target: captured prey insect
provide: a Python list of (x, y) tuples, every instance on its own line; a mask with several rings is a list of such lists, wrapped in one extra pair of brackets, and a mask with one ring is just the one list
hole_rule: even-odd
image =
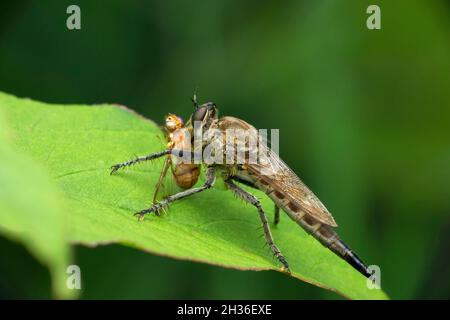
[[(183, 176), (176, 172), (189, 172), (184, 191), (168, 196), (159, 202), (155, 202), (152, 207), (136, 213), (139, 219), (152, 212), (158, 215), (159, 211), (173, 202), (209, 189), (214, 185), (216, 178), (216, 173), (220, 173), (228, 189), (240, 198), (254, 206), (257, 210), (262, 224), (266, 241), (274, 255), (283, 266), (284, 271), (290, 272), (289, 265), (284, 256), (274, 242), (267, 218), (259, 200), (250, 193), (239, 186), (236, 182), (261, 190), (275, 203), (275, 225), (279, 220), (279, 208), (286, 212), (288, 216), (326, 247), (346, 261), (366, 277), (372, 276), (368, 268), (348, 246), (343, 242), (335, 231), (336, 223), (329, 211), (315, 195), (279, 157), (276, 153), (264, 144), (258, 143), (256, 148), (252, 147), (249, 141), (259, 141), (258, 131), (252, 126), (243, 120), (232, 117), (218, 117), (218, 109), (212, 101), (199, 106), (194, 95), (194, 101), (195, 110), (186, 125), (176, 124), (178, 117), (174, 116), (175, 122), (166, 119), (166, 128), (171, 134), (175, 134), (176, 128), (186, 130), (181, 136), (182, 140), (177, 140), (176, 135), (169, 136), (169, 144), (166, 150), (137, 158), (133, 160), (117, 164), (111, 167), (113, 173), (119, 169), (140, 162), (154, 159), (164, 156), (181, 158), (187, 155), (191, 162), (182, 161), (175, 166), (174, 177), (178, 184), (183, 181)], [(232, 150), (232, 159), (236, 160), (236, 154), (243, 148), (245, 156), (243, 161), (209, 161), (205, 158), (201, 159), (206, 168), (206, 177), (203, 185), (196, 188), (191, 188), (198, 178), (196, 171), (200, 168), (193, 159), (198, 159), (211, 144), (226, 145), (225, 150)], [(232, 130), (247, 133), (244, 143), (236, 143), (235, 137), (228, 139), (227, 134)], [(180, 142), (186, 140), (185, 133), (189, 133), (193, 147), (188, 148)], [(264, 155), (264, 161), (248, 161), (256, 153)], [(209, 135), (201, 135), (200, 146), (194, 142), (199, 132), (213, 132)], [(161, 177), (168, 171), (167, 159)], [(218, 157), (229, 156), (228, 151)], [(162, 178), (159, 179), (157, 189), (158, 191)]]
[[(182, 162), (182, 159), (178, 158), (170, 154), (166, 156), (166, 157), (155, 191), (153, 199), (153, 204), (156, 204), (158, 194), (163, 183), (165, 177), (169, 168), (171, 168), (173, 178), (178, 186), (183, 189), (188, 189), (195, 185), (198, 180), (200, 172), (200, 165), (198, 164)], [(168, 139), (167, 148), (170, 149), (190, 151), (191, 141), (187, 141), (190, 136), (188, 129), (184, 127), (184, 123), (181, 118), (173, 114), (170, 114), (166, 117), (164, 129), (166, 130)], [(159, 215), (159, 210), (154, 213)]]

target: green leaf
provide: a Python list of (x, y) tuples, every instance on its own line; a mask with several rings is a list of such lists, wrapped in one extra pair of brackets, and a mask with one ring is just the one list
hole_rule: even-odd
[[(76, 105), (66, 106), (45, 104), (0, 93), (0, 110), (6, 114), (13, 133), (15, 148), (30, 156), (38, 163), (46, 168), (63, 198), (70, 223), (69, 236), (71, 243), (93, 246), (110, 243), (120, 243), (163, 256), (208, 263), (243, 270), (280, 270), (280, 266), (264, 246), (258, 213), (254, 208), (238, 200), (229, 192), (218, 187), (173, 204), (168, 213), (159, 218), (152, 216), (139, 223), (132, 213), (150, 206), (155, 184), (159, 176), (162, 162), (158, 161), (137, 166), (110, 176), (109, 169), (111, 165), (134, 157), (158, 151), (164, 148), (161, 131), (154, 123), (123, 107), (107, 105), (89, 106)], [(274, 239), (290, 263), (293, 277), (336, 292), (346, 297), (357, 299), (387, 299), (382, 290), (369, 290), (366, 285), (366, 279), (346, 263), (320, 244), (286, 216), (282, 216), (280, 224), (272, 228)], [(260, 192), (253, 193), (260, 198), (269, 218), (273, 219), (273, 204)], [(14, 220), (15, 214), (8, 217)]]
[[(0, 232), (9, 238), (22, 243), (38, 260), (49, 268), (53, 283), (53, 290), (55, 298), (69, 298), (74, 296), (75, 292), (68, 290), (66, 286), (67, 269), (70, 255), (70, 248), (68, 244), (66, 216), (61, 199), (60, 192), (46, 171), (27, 156), (14, 150), (8, 143), (9, 134), (0, 110)], [(0, 101), (1, 107), (5, 106)], [(3, 260), (9, 257), (2, 257)]]

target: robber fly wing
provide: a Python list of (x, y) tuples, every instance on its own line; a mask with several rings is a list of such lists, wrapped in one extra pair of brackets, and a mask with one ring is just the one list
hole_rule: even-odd
[(173, 176), (173, 172), (175, 165), (173, 162), (174, 156), (168, 156), (164, 161), (164, 163), (160, 169), (160, 175), (158, 180), (155, 186), (153, 197), (153, 203), (160, 201), (168, 196), (169, 196), (181, 191), (181, 188), (177, 186)]
[[(255, 176), (263, 178), (277, 191), (281, 193), (292, 202), (298, 205), (303, 210), (322, 223), (334, 227), (338, 226), (328, 210), (317, 197), (299, 178), (280, 158), (275, 152), (268, 147), (264, 140), (255, 128), (243, 120), (232, 117), (224, 117), (219, 120), (218, 127), (223, 131), (229, 129), (241, 129), (246, 130), (246, 134), (252, 136), (246, 141), (258, 141), (258, 148), (253, 148), (244, 146), (246, 152), (246, 160), (245, 169)], [(248, 161), (255, 158), (256, 156), (257, 161)], [(239, 150), (239, 145), (235, 147)]]
[(280, 158), (277, 154), (266, 146), (261, 145), (263, 158), (259, 163), (247, 165), (247, 170), (252, 174), (263, 177), (271, 186), (271, 187), (285, 195), (290, 201), (297, 204), (303, 210), (314, 218), (323, 223), (336, 228), (337, 225), (334, 219), (328, 210), (318, 198), (300, 179)]

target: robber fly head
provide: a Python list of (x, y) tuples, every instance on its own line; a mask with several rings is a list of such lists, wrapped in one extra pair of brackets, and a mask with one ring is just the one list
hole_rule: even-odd
[(213, 102), (208, 102), (201, 105), (195, 105), (196, 108), (194, 112), (191, 116), (189, 121), (191, 125), (195, 126), (195, 123), (198, 123), (197, 127), (200, 127), (204, 129), (208, 129), (213, 121), (218, 118), (218, 110), (216, 106)]
[(200, 121), (205, 122), (209, 119), (217, 119), (217, 110), (216, 105), (212, 102), (208, 102), (199, 106), (198, 106), (192, 116), (192, 120), (195, 121)]

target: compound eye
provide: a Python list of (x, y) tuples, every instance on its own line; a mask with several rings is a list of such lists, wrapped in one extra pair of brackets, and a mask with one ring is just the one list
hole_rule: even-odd
[(193, 116), (193, 120), (196, 121), (203, 121), (204, 117), (205, 117), (207, 110), (207, 108), (205, 107), (199, 107), (195, 112)]

